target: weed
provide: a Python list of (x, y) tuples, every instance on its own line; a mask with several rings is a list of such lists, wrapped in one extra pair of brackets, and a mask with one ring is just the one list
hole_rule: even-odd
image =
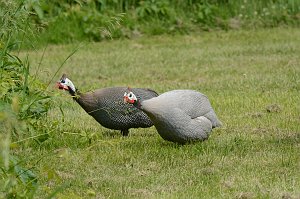
[(51, 106), (51, 97), (47, 91), (45, 84), (30, 75), (30, 65), (27, 56), (23, 61), (11, 51), (18, 49), (24, 41), (16, 39), (23, 35), (31, 28), (27, 24), (29, 15), (22, 2), (10, 1), (1, 1), (1, 15), (0, 48), (0, 147), (1, 151), (0, 158), (0, 198), (33, 198), (34, 194), (37, 189), (37, 176), (33, 173), (32, 168), (28, 169), (23, 167), (26, 161), (19, 160), (18, 156), (12, 153), (13, 148), (21, 147), (21, 143), (29, 143), (33, 140), (41, 143), (48, 139), (49, 134), (55, 130), (54, 126), (46, 122), (46, 116)]
[[(146, 0), (142, 1), (132, 0), (127, 1), (121, 0), (112, 1), (102, 0), (95, 0), (85, 1), (81, 0), (73, 1), (43, 1), (26, 1), (26, 8), (30, 9), (33, 14), (31, 18), (34, 23), (42, 29), (39, 33), (42, 39), (41, 43), (49, 42), (54, 43), (67, 43), (78, 40), (82, 41), (86, 40), (99, 41), (104, 39), (108, 36), (109, 38), (130, 37), (138, 32), (139, 34), (154, 35), (168, 33), (187, 33), (201, 30), (222, 29), (228, 30), (229, 29), (275, 27), (284, 25), (299, 26), (299, 21), (300, 1), (281, 1), (263, 0), (258, 2), (242, 0), (234, 1), (198, 0), (189, 1), (167, 0)], [(124, 18), (122, 15), (122, 26), (118, 30), (110, 31), (111, 35), (104, 31), (99, 27), (106, 27), (108, 22), (115, 17), (114, 21), (119, 21), (119, 13), (125, 13)]]

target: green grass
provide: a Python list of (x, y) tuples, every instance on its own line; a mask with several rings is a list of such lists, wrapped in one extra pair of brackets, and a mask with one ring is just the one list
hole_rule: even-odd
[[(40, 46), (49, 42), (53, 44), (62, 44), (71, 43), (75, 41), (101, 41), (112, 36), (114, 38), (135, 38), (141, 35), (184, 34), (202, 31), (238, 29), (250, 29), (291, 26), (300, 28), (300, 0), (263, 0), (257, 1), (237, 0), (233, 1), (223, 0), (162, 0), (158, 1), (154, 0), (116, 0), (112, 1), (98, 0), (78, 0), (74, 1), (66, 0), (45, 1), (47, 0), (33, 1), (22, 0), (25, 6), (31, 12), (30, 17), (33, 27), (38, 28), (34, 35), (38, 34), (41, 39), (33, 44), (32, 40), (36, 40), (36, 37), (30, 37), (27, 33), (26, 37), (32, 38), (29, 43), (25, 41), (23, 47)], [(111, 22), (116, 22), (116, 18), (119, 18), (120, 26), (115, 23), (112, 27)], [(108, 28), (110, 32), (102, 31), (103, 27)], [(121, 17), (119, 13), (123, 13)]]
[[(57, 121), (60, 132), (51, 133), (50, 138), (39, 146), (34, 144), (14, 149), (14, 153), (24, 157), (29, 167), (34, 166), (34, 171), (38, 174), (40, 187), (37, 194), (41, 197), (46, 193), (50, 193), (66, 183), (57, 197), (62, 198), (275, 198), (287, 197), (296, 198), (300, 197), (300, 63), (300, 29), (279, 28), (256, 31), (242, 31), (214, 32), (185, 36), (161, 36), (131, 40), (120, 40), (97, 43), (84, 43), (56, 77), (58, 79), (63, 72), (67, 73), (76, 86), (82, 91), (111, 86), (149, 87), (161, 93), (174, 89), (195, 89), (207, 95), (224, 126), (214, 130), (209, 139), (203, 142), (181, 146), (165, 141), (159, 136), (154, 127), (147, 129), (131, 129), (129, 137), (123, 138), (119, 132), (103, 128), (83, 111), (67, 94), (57, 89), (57, 107), (54, 107), (49, 115), (49, 120)], [(76, 45), (64, 46), (49, 46), (46, 50), (39, 77), (46, 82)], [(33, 66), (37, 67), (44, 51), (28, 52)], [(268, 105), (274, 105), (275, 109), (268, 112)], [(59, 105), (63, 109), (64, 115), (59, 110)]]

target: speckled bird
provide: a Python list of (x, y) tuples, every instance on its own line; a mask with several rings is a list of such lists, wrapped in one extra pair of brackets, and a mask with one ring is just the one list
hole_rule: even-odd
[[(66, 90), (81, 107), (101, 125), (107, 128), (115, 130), (121, 130), (122, 136), (128, 136), (130, 128), (144, 128), (151, 127), (153, 124), (147, 115), (137, 108), (131, 104), (124, 103), (122, 98), (124, 93), (128, 88), (126, 87), (112, 87), (99, 89), (89, 92), (85, 93), (81, 93), (78, 89), (76, 89), (72, 81), (64, 74), (61, 78), (57, 83), (57, 87), (60, 89)], [(157, 92), (153, 90), (145, 88), (132, 88), (136, 95), (144, 99), (149, 99), (158, 96)]]

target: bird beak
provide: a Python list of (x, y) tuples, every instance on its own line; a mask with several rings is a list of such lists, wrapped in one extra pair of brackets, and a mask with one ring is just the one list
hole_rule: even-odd
[(61, 82), (57, 82), (57, 85), (56, 83), (57, 88), (64, 90), (69, 90), (68, 86), (65, 85), (60, 83)]
[(129, 99), (128, 96), (124, 96), (123, 100), (125, 104), (126, 103), (133, 104), (135, 103), (135, 100)]

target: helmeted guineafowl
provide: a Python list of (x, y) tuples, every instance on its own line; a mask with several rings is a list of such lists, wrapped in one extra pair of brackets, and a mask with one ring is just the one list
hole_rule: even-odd
[[(122, 99), (123, 94), (127, 89), (127, 87), (115, 87), (99, 89), (86, 93), (82, 93), (77, 90), (71, 80), (67, 78), (65, 73), (57, 84), (58, 88), (68, 91), (76, 102), (90, 115), (99, 123), (103, 126), (107, 128), (117, 130), (121, 130), (122, 135), (127, 136), (130, 128), (144, 128), (151, 127), (153, 124), (147, 115), (140, 110), (135, 107), (131, 104), (125, 104)], [(139, 88), (133, 88), (132, 90), (140, 97), (144, 99), (150, 99), (159, 95), (154, 91), (149, 89)]]
[(148, 115), (162, 138), (166, 140), (183, 144), (191, 141), (204, 140), (208, 138), (213, 128), (221, 126), (221, 123), (218, 119), (207, 97), (202, 93), (192, 90), (175, 90), (164, 93), (156, 97), (149, 99), (145, 99), (141, 96), (136, 96), (134, 89), (124, 93), (124, 102), (130, 103), (141, 110)]

